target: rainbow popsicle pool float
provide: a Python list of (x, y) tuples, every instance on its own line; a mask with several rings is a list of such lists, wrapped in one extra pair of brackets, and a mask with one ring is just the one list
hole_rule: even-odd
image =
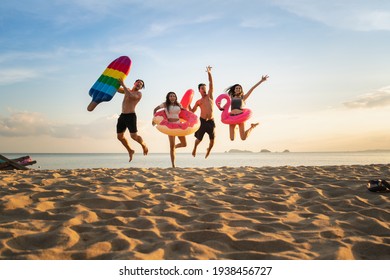
[(131, 61), (129, 57), (125, 56), (121, 56), (110, 63), (103, 73), (95, 83), (89, 91), (89, 95), (93, 98), (91, 102), (86, 109), (89, 111), (93, 111), (98, 104), (102, 102), (106, 102), (111, 100), (119, 88), (120, 84), (119, 79), (125, 79), (129, 72), (131, 67)]

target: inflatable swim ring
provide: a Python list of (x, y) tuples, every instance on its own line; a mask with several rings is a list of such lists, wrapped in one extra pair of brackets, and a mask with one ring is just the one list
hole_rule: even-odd
[(94, 109), (99, 103), (109, 101), (111, 100), (119, 88), (120, 84), (119, 79), (125, 79), (129, 72), (131, 67), (131, 61), (129, 57), (125, 56), (121, 56), (110, 63), (102, 74), (89, 91), (89, 95), (92, 97), (92, 101), (89, 105), (87, 109), (89, 111), (93, 111)]
[(191, 103), (194, 95), (194, 91), (192, 89), (188, 89), (183, 96), (180, 102), (180, 103), (184, 109), (189, 110), (189, 106)]
[(156, 128), (161, 132), (168, 135), (173, 136), (185, 136), (193, 133), (199, 129), (200, 124), (198, 116), (187, 110), (192, 100), (195, 91), (191, 90), (187, 90), (180, 102), (185, 110), (181, 110), (179, 115), (180, 121), (176, 123), (170, 122), (168, 121), (167, 116), (165, 110), (161, 110), (155, 113), (152, 121), (156, 124)]
[[(250, 118), (252, 114), (252, 112), (250, 109), (244, 108), (242, 113), (238, 115), (230, 115), (229, 109), (231, 105), (231, 99), (229, 95), (227, 94), (222, 94), (217, 97), (215, 101), (217, 106), (220, 110), (223, 110), (221, 115), (221, 119), (222, 123), (227, 124), (239, 124), (244, 122)], [(221, 102), (224, 98), (226, 100), (226, 104), (222, 109), (221, 106)]]

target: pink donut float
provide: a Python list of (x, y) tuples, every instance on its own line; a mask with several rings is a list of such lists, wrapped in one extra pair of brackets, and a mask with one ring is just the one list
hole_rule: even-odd
[[(251, 117), (252, 113), (251, 109), (244, 108), (242, 113), (238, 115), (230, 115), (231, 98), (228, 94), (222, 94), (217, 97), (215, 101), (217, 106), (220, 110), (223, 110), (221, 115), (221, 119), (222, 123), (227, 124), (238, 124), (242, 123), (246, 121)], [(226, 100), (226, 104), (222, 109), (221, 106), (221, 102), (224, 98)]]
[(176, 123), (168, 121), (165, 110), (161, 110), (155, 113), (153, 120), (156, 124), (156, 128), (161, 132), (168, 135), (173, 136), (185, 136), (193, 133), (199, 129), (200, 124), (198, 116), (187, 110), (192, 100), (194, 93), (193, 89), (186, 90), (186, 92), (180, 102), (185, 110), (181, 110), (179, 114), (180, 121)]

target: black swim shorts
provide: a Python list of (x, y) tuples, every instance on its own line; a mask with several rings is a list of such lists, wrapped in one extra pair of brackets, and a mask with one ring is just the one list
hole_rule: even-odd
[(126, 114), (122, 113), (118, 119), (117, 126), (117, 133), (121, 133), (125, 132), (126, 128), (128, 128), (131, 134), (132, 133), (136, 133), (137, 131), (137, 118), (135, 113), (130, 113)]
[(210, 140), (213, 140), (215, 137), (215, 123), (213, 119), (209, 120), (206, 120), (202, 118), (200, 118), (201, 124), (200, 123), (200, 128), (195, 132), (195, 136), (198, 140), (202, 141), (204, 135), (206, 132), (209, 136)]

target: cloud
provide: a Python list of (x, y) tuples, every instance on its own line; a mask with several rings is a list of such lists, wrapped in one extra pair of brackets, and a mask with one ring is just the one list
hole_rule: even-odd
[(41, 75), (38, 72), (33, 69), (29, 69), (25, 68), (26, 69), (20, 68), (17, 68), (13, 69), (0, 69), (0, 85), (12, 84), (16, 82), (20, 82), (25, 80), (29, 80), (37, 77)]
[(65, 48), (61, 47), (56, 49), (45, 51), (47, 52), (21, 51), (13, 51), (0, 54), (0, 85), (12, 84), (18, 82), (34, 79), (48, 75), (51, 76), (61, 68), (66, 66), (66, 60), (73, 56), (79, 57), (81, 54), (92, 53), (93, 49), (85, 50), (78, 48)]
[[(173, 0), (169, 1), (155, 0), (142, 1), (138, 0), (118, 0), (114, 3), (110, 0), (102, 0), (98, 1), (92, 0), (54, 0), (50, 1), (42, 0), (29, 1), (19, 0), (17, 7), (10, 1), (2, 3), (2, 11), (0, 11), (0, 18), (8, 19), (16, 15), (33, 19), (39, 22), (49, 22), (53, 25), (66, 29), (79, 29), (110, 18), (124, 17), (128, 16), (133, 17), (138, 14), (131, 14), (138, 11), (140, 17), (146, 13), (145, 20), (155, 17), (168, 19), (180, 17), (190, 19), (197, 15), (206, 13), (231, 15), (244, 14), (247, 19), (243, 21), (242, 26), (247, 27), (260, 27), (254, 19), (259, 18), (258, 13), (260, 8), (269, 7), (271, 2), (275, 6), (290, 13), (331, 26), (357, 30), (390, 30), (390, 5), (389, 1), (374, 0), (370, 1), (362, 0), (315, 0), (275, 0), (268, 2), (264, 1), (252, 1), (250, 5), (244, 2), (235, 0), (193, 1), (183, 1)], [(167, 29), (167, 25), (162, 22), (158, 24), (151, 24), (151, 30), (157, 33)], [(133, 24), (137, 25), (138, 18)]]
[[(85, 28), (86, 26), (109, 20), (113, 22), (122, 22), (126, 17), (130, 18), (133, 25), (138, 25), (140, 20), (141, 22), (154, 14), (162, 15), (163, 14), (180, 15), (181, 13), (185, 17), (184, 12), (189, 9), (193, 10), (195, 9), (200, 12), (201, 1), (190, 1), (170, 0), (169, 2), (160, 0), (149, 0), (145, 1), (137, 0), (117, 0), (114, 2), (111, 0), (53, 0), (49, 1), (43, 0), (37, 0), (33, 1), (27, 0), (18, 0), (19, 5), (14, 5), (10, 2), (5, 2), (0, 11), (0, 20), (10, 18), (16, 15), (28, 18), (36, 22), (49, 22), (52, 26), (59, 27), (64, 30)], [(202, 5), (209, 6), (209, 0)]]
[(46, 119), (39, 113), (16, 112), (9, 117), (0, 117), (0, 135), (10, 137), (20, 137), (32, 135), (45, 135), (50, 134), (50, 126)]
[(354, 100), (350, 101), (344, 103), (345, 106), (349, 108), (372, 108), (385, 107), (390, 106), (390, 86), (389, 86), (378, 89), (374, 92), (368, 93), (362, 96), (361, 96)]
[[(70, 124), (55, 122), (51, 121), (42, 114), (35, 112), (14, 112), (8, 117), (4, 117), (0, 115), (0, 136), (7, 137), (18, 137), (41, 136), (50, 136), (55, 138), (76, 139), (85, 137), (92, 138), (105, 138), (112, 137), (117, 117), (117, 115), (107, 117), (103, 117), (88, 124)], [(103, 127), (114, 127), (113, 129), (100, 129)]]
[(262, 17), (251, 18), (247, 18), (242, 21), (240, 25), (241, 27), (248, 28), (252, 28), (256, 29), (261, 28), (266, 28), (273, 27), (277, 25), (277, 22), (272, 18), (266, 16), (262, 16)]
[(293, 1), (287, 0), (274, 0), (272, 2), (280, 8), (298, 16), (319, 22), (333, 27), (353, 30), (357, 31), (390, 30), (390, 2), (377, 0), (370, 1), (358, 0), (346, 0), (342, 1), (336, 0), (319, 0), (315, 1), (307, 0), (297, 0)]
[(2, 7), (4, 12), (0, 14), (6, 16), (8, 15), (10, 11), (19, 14), (27, 15), (30, 17), (41, 20), (49, 21), (55, 24), (71, 24), (79, 21), (91, 20), (98, 20), (99, 16), (102, 17), (110, 15), (119, 8), (124, 5), (129, 4), (129, 5), (138, 1), (134, 0), (116, 0), (114, 5), (111, 0), (102, 0), (98, 1), (92, 0), (53, 0), (49, 2), (45, 0), (37, 0), (33, 1), (25, 0), (20, 0), (18, 5), (14, 5), (10, 2), (3, 3)]
[(46, 51), (39, 51), (41, 52), (33, 51), (13, 51), (5, 52), (0, 54), (0, 62), (4, 68), (10, 65), (15, 64), (15, 61), (20, 61), (25, 64), (30, 63), (37, 63), (37, 62), (41, 63), (45, 61), (50, 61), (62, 57), (66, 58), (73, 55), (83, 55), (88, 54), (90, 49), (77, 48), (73, 48), (57, 47), (59, 48), (50, 49)]
[(188, 19), (184, 17), (180, 18), (176, 18), (169, 20), (170, 19), (166, 19), (163, 21), (151, 23), (148, 29), (150, 29), (146, 32), (148, 35), (148, 37), (152, 37), (161, 36), (174, 30), (183, 26), (193, 25), (207, 23), (215, 20), (219, 17), (215, 15), (206, 15), (195, 18)]

